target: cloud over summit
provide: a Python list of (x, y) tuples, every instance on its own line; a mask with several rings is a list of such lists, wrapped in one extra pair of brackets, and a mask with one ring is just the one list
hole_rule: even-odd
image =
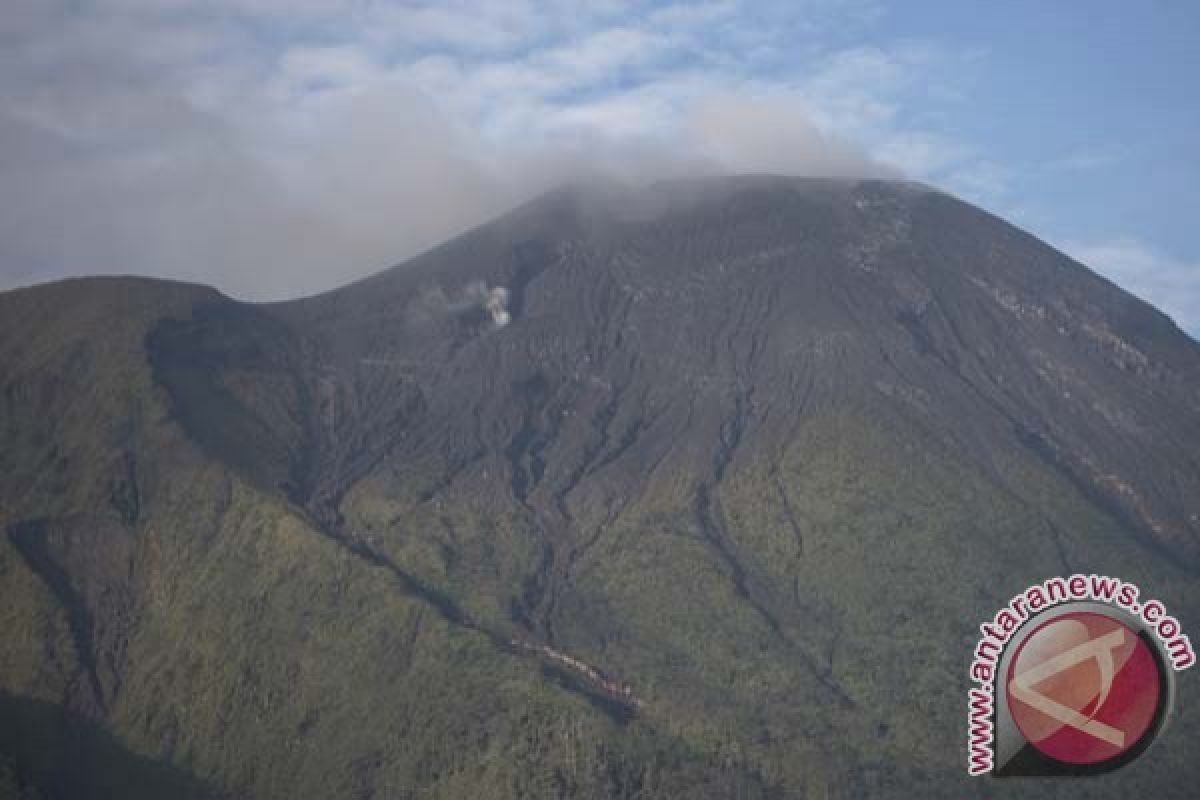
[[(642, 179), (694, 171), (751, 171), (838, 175), (892, 173), (833, 129), (855, 97), (863, 108), (888, 102), (846, 69), (846, 56), (814, 49), (802, 74), (788, 50), (813, 22), (775, 10), (757, 22), (734, 2), (670, 5), (614, 2), (587, 5), (490, 0), (432, 3), (121, 0), (76, 3), (15, 0), (4, 14), (0, 118), (0, 286), (90, 272), (131, 272), (210, 282), (242, 298), (280, 298), (321, 290), (396, 262), (545, 189), (583, 173)], [(857, 13), (855, 3), (820, 3), (829, 19)], [(877, 59), (902, 70), (903, 57), (878, 52)]]
[(632, 181), (713, 172), (769, 172), (829, 176), (909, 176), (932, 182), (994, 206), (1010, 194), (1016, 172), (943, 126), (942, 109), (963, 101), (954, 75), (979, 57), (977, 50), (907, 37), (875, 37), (882, 9), (874, 0), (807, 0), (803, 3), (708, 0), (704, 2), (465, 0), (402, 2), (371, 0), (9, 0), (0, 21), (0, 288), (88, 273), (136, 273), (211, 283), (240, 298), (275, 300), (323, 290), (391, 265), (559, 183), (594, 174)]

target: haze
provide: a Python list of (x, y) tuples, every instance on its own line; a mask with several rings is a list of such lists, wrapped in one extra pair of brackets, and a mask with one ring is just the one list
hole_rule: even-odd
[[(1119, 3), (1096, 6), (1087, 32), (1067, 13), (1028, 8), (999, 19), (937, 3), (891, 11), (873, 2), (822, 0), (801, 4), (604, 2), (586, 5), (500, 1), (437, 3), (115, 0), (103, 3), (14, 0), (0, 20), (0, 289), (78, 274), (136, 273), (208, 283), (242, 299), (279, 299), (322, 291), (392, 265), (560, 182), (598, 174), (637, 182), (682, 174), (740, 172), (916, 178), (938, 185), (1029, 228), (1159, 306), (1194, 334), (1200, 326), (1200, 255), (1189, 228), (1199, 183), (1190, 148), (1199, 126), (1186, 84), (1198, 65), (1189, 43), (1200, 30), (1197, 14), (1182, 5), (1131, 15)], [(1135, 33), (1139, 44), (1114, 50), (1108, 39)], [(1148, 117), (1161, 123), (1160, 142), (1143, 135)], [(1113, 120), (1113, 105), (1130, 111)]]

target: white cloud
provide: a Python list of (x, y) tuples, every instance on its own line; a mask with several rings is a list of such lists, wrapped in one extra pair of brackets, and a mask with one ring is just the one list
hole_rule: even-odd
[(1200, 263), (1187, 262), (1164, 253), (1134, 238), (1122, 237), (1096, 242), (1066, 242), (1062, 248), (1072, 257), (1100, 273), (1125, 289), (1156, 306), (1194, 336), (1200, 336)]
[(649, 21), (652, 25), (689, 29), (716, 24), (733, 16), (739, 11), (739, 4), (730, 0), (716, 0), (712, 2), (678, 3), (664, 6), (654, 10), (649, 17)]
[(606, 82), (619, 79), (622, 71), (668, 56), (679, 41), (665, 34), (622, 27), (601, 30), (562, 44), (538, 54), (534, 61), (544, 70), (560, 75), (565, 85), (583, 86), (600, 81)]
[(708, 96), (697, 104), (691, 118), (691, 129), (699, 154), (712, 159), (727, 169), (740, 171), (810, 175), (824, 177), (883, 176), (898, 177), (898, 171), (873, 162), (866, 153), (823, 132), (815, 125), (799, 99), (782, 94), (757, 98), (728, 94)]
[(853, 133), (869, 133), (892, 122), (897, 112), (894, 99), (909, 74), (909, 64), (898, 56), (875, 47), (862, 47), (834, 52), (817, 64), (813, 73), (804, 83), (804, 90), (825, 126)]
[(376, 62), (359, 48), (345, 45), (329, 47), (302, 46), (290, 48), (283, 53), (278, 65), (279, 77), (293, 91), (303, 92), (323, 88), (340, 88), (360, 86), (376, 80), (380, 74), (380, 69)]
[(832, 29), (845, 41), (878, 12), (873, 1), (813, 0), (795, 7), (728, 0), (655, 7), (635, 0), (580, 4), (557, 0), (458, 0), (394, 3), (359, 0), (111, 0), (102, 7), (93, 2), (14, 0), (0, 25), (0, 157), (0, 286), (84, 272), (137, 272), (212, 282), (239, 296), (265, 299), (324, 289), (398, 261), (564, 178), (595, 171), (645, 179), (697, 168), (831, 175), (892, 174), (882, 161), (925, 179), (953, 178), (957, 185), (1000, 186), (1004, 175), (969, 148), (912, 122), (903, 111), (913, 92), (944, 84), (954, 55), (921, 43), (827, 48), (822, 37)]

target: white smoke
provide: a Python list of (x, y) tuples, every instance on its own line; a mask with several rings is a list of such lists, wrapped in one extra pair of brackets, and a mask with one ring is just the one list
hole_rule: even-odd
[(503, 286), (489, 287), (485, 281), (477, 280), (469, 283), (458, 292), (451, 295), (439, 286), (428, 287), (408, 306), (407, 315), (410, 324), (423, 325), (435, 319), (481, 309), (487, 313), (496, 329), (503, 328), (511, 322), (511, 312), (507, 309), (511, 291)]
[(511, 320), (511, 315), (507, 308), (510, 293), (506, 287), (498, 286), (487, 290), (487, 294), (483, 307), (490, 315), (496, 328), (501, 328), (507, 325)]
[(511, 320), (511, 315), (507, 307), (510, 294), (508, 289), (502, 286), (488, 287), (484, 281), (473, 281), (466, 286), (463, 293), (463, 298), (457, 305), (457, 309), (453, 303), (450, 310), (462, 311), (471, 308), (480, 308), (489, 314), (496, 329), (506, 326)]

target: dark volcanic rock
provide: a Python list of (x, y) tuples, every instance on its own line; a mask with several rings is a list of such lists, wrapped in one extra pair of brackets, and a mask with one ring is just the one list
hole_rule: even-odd
[[(330, 434), (361, 442), (384, 439), (397, 459), (494, 460), (491, 481), (510, 484), (508, 501), (567, 518), (577, 497), (581, 512), (596, 511), (583, 495), (625, 494), (651, 477), (646, 467), (657, 464), (700, 483), (719, 479), (740, 448), (757, 453), (781, 442), (807, 410), (862, 404), (917, 419), (981, 466), (1015, 447), (1053, 465), (1144, 540), (1194, 571), (1200, 567), (1200, 475), (1192, 446), (1200, 435), (1200, 351), (1168, 319), (1035, 239), (944, 194), (909, 185), (752, 178), (669, 184), (640, 194), (566, 189), (392, 271), (330, 294), (273, 309), (313, 343), (328, 385)], [(513, 323), (499, 331), (452, 308), (474, 280), (510, 290)], [(393, 399), (399, 385), (417, 394), (422, 414), (407, 416), (408, 437), (398, 443), (393, 415), (364, 419), (355, 403), (372, 406), (371, 389)], [(346, 476), (342, 464), (329, 464), (333, 484)]]

